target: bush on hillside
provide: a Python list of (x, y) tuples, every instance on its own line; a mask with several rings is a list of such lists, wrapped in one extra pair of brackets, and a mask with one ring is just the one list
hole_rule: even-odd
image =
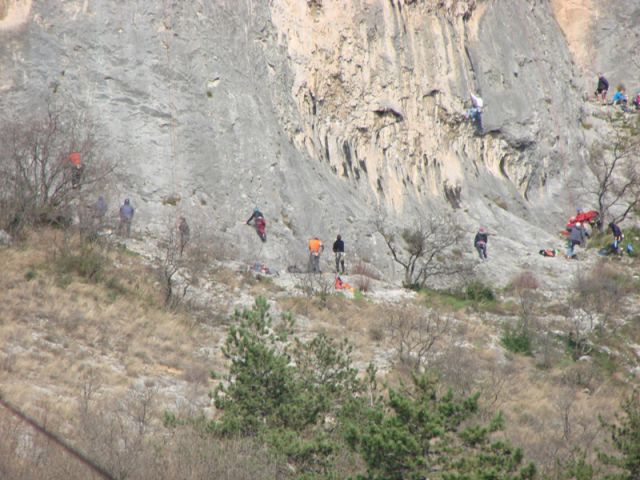
[[(0, 125), (0, 219), (0, 227), (14, 232), (25, 226), (46, 222), (64, 226), (71, 224), (73, 201), (78, 199), (82, 202), (83, 189), (100, 184), (103, 188), (105, 180), (114, 168), (106, 158), (95, 137), (96, 126), (84, 113), (67, 104), (48, 103), (41, 108), (21, 117), (5, 118)], [(69, 159), (72, 152), (79, 152), (82, 170), (78, 173)]]
[[(438, 471), (438, 478), (491, 478), (499, 480), (522, 480), (534, 478), (534, 465), (525, 465), (521, 451), (510, 446), (505, 440), (494, 438), (494, 433), (502, 429), (504, 421), (499, 414), (488, 425), (478, 419), (478, 395), (458, 399), (450, 392), (440, 396), (437, 383), (428, 376), (414, 376), (413, 385), (384, 393), (378, 390), (375, 370), (371, 365), (364, 380), (360, 379), (351, 359), (351, 346), (345, 342), (336, 342), (323, 333), (305, 341), (293, 335), (293, 320), (286, 315), (278, 324), (272, 319), (266, 299), (258, 298), (252, 309), (236, 313), (222, 353), (230, 361), (229, 372), (214, 394), (215, 403), (221, 414), (207, 428), (216, 436), (237, 436), (254, 438), (269, 448), (274, 458), (286, 465), (282, 470), (282, 478), (320, 479), (353, 477), (374, 480), (422, 479)], [(172, 427), (179, 424), (179, 419), (165, 415), (165, 422)], [(348, 475), (339, 465), (338, 458), (351, 466)], [(345, 459), (346, 452), (351, 452), (353, 458)], [(361, 472), (364, 463), (366, 475)]]
[(496, 300), (495, 294), (491, 288), (483, 283), (479, 281), (472, 281), (466, 286), (465, 291), (465, 296), (466, 298), (475, 302), (492, 302)]

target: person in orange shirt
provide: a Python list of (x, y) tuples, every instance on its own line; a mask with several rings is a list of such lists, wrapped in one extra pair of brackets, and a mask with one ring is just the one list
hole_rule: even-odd
[(71, 169), (71, 181), (73, 189), (78, 189), (81, 183), (84, 166), (81, 162), (81, 156), (80, 152), (75, 151), (75, 152), (70, 153), (68, 157)]
[(310, 256), (310, 267), (309, 269), (311, 273), (321, 273), (320, 266), (320, 256), (325, 247), (322, 242), (317, 236), (310, 239), (308, 245)]

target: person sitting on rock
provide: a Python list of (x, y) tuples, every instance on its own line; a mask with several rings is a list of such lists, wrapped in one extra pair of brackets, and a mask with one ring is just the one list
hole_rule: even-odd
[(480, 259), (485, 260), (488, 258), (487, 253), (488, 233), (484, 227), (480, 227), (474, 238), (474, 245), (480, 257)]
[(625, 111), (627, 111), (627, 107), (628, 99), (624, 85), (619, 85), (616, 92), (613, 97), (612, 101), (613, 105), (619, 105)]
[(636, 111), (640, 110), (640, 92), (637, 92), (632, 101), (632, 105), (635, 107)]
[(595, 90), (596, 101), (599, 97), (603, 105), (606, 101), (607, 93), (608, 92), (609, 84), (608, 80), (605, 78), (603, 74), (599, 74), (599, 76), (596, 91)]

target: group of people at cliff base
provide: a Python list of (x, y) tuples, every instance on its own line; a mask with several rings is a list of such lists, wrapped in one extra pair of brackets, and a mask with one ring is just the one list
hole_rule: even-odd
[[(309, 272), (314, 273), (321, 273), (320, 264), (320, 257), (324, 250), (324, 243), (317, 237), (313, 237), (308, 241), (309, 259)], [(258, 235), (262, 242), (266, 242), (267, 237), (266, 230), (266, 221), (264, 216), (259, 209), (255, 207), (252, 214), (245, 223), (248, 225), (253, 225)], [(333, 245), (333, 250), (335, 257), (336, 274), (346, 274), (345, 267), (345, 251), (344, 242), (339, 234), (338, 235)]]
[[(125, 198), (123, 203), (119, 208), (119, 222), (116, 231), (116, 235), (126, 238), (130, 238), (133, 218), (135, 213), (135, 209), (131, 203), (130, 198)], [(187, 244), (189, 243), (191, 236), (190, 228), (186, 219), (184, 216), (179, 216), (177, 220), (176, 227), (177, 234), (176, 239), (176, 246), (181, 256)], [(106, 215), (108, 210), (108, 206), (104, 196), (100, 195), (96, 201), (91, 207), (91, 216), (94, 223), (97, 228), (102, 228), (104, 224)]]
[[(119, 208), (119, 223), (117, 229), (117, 235), (125, 237), (131, 237), (131, 226), (135, 211), (128, 197)], [(108, 206), (104, 196), (100, 195), (94, 204), (90, 208), (92, 218), (96, 227), (101, 229), (104, 225), (105, 219), (108, 210)]]
[(640, 111), (640, 90), (637, 91), (632, 98), (631, 103), (632, 110), (629, 106), (629, 98), (627, 95), (625, 86), (621, 83), (616, 87), (616, 91), (613, 96), (611, 102), (606, 101), (609, 89), (609, 82), (603, 74), (600, 73), (595, 93), (595, 98), (603, 104), (609, 104), (619, 106), (623, 111), (628, 113)]
[[(567, 246), (565, 258), (577, 260), (576, 247), (585, 247), (590, 235), (587, 225), (595, 225), (598, 220), (597, 212), (593, 211), (585, 212), (578, 208), (576, 216), (570, 218), (566, 228)], [(623, 255), (625, 251), (630, 255), (634, 255), (633, 246), (630, 242), (623, 248), (622, 243), (624, 239), (624, 235), (621, 228), (613, 221), (608, 224), (608, 229), (611, 233), (613, 237), (612, 242), (598, 252), (600, 256), (615, 255)], [(484, 227), (480, 227), (477, 232), (474, 238), (474, 246), (478, 254), (480, 259), (484, 261), (488, 259), (487, 250), (489, 232)], [(559, 252), (555, 249), (540, 249), (539, 254), (545, 257), (556, 257)]]
[[(314, 273), (322, 273), (320, 267), (320, 257), (324, 249), (323, 243), (316, 235), (308, 241), (309, 261), (309, 272)], [(338, 234), (336, 239), (333, 244), (333, 251), (335, 259), (335, 274), (346, 274), (345, 265), (345, 246), (341, 236)]]
[[(587, 226), (592, 226), (597, 220), (597, 215), (592, 222), (587, 217), (590, 212), (585, 212), (578, 210), (576, 216), (570, 219), (567, 226), (567, 248), (565, 257), (568, 259), (577, 259), (575, 248), (578, 246), (585, 247), (590, 236), (590, 233)], [(613, 221), (608, 224), (608, 229), (612, 235), (612, 242), (597, 253), (604, 256), (611, 255), (621, 255), (626, 251), (629, 255), (633, 255), (633, 246), (629, 242), (623, 250), (622, 243), (624, 239), (624, 235), (621, 228)], [(539, 251), (543, 256), (556, 256), (546, 254), (546, 251)]]

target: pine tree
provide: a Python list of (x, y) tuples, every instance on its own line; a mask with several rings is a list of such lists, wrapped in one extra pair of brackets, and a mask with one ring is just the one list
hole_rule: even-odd
[(602, 421), (604, 427), (608, 430), (613, 446), (618, 453), (612, 454), (600, 453), (599, 458), (605, 465), (614, 466), (621, 471), (617, 473), (609, 474), (606, 478), (613, 480), (640, 480), (640, 400), (637, 392), (634, 392), (622, 405), (622, 415), (616, 415), (617, 422), (612, 424)]

